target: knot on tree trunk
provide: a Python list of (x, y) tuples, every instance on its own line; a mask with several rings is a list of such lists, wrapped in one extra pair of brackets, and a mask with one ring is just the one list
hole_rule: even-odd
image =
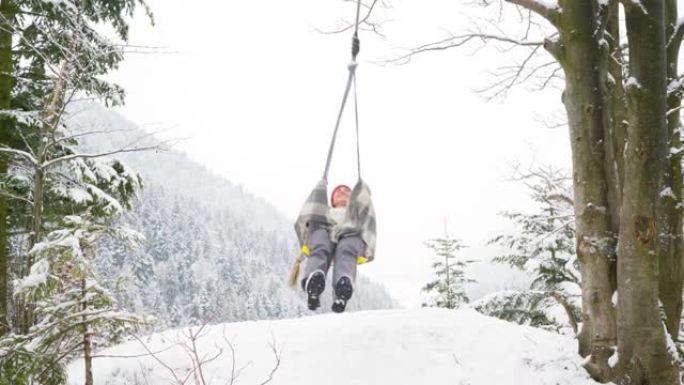
[(654, 221), (652, 217), (646, 216), (636, 216), (633, 221), (634, 225), (634, 232), (635, 238), (643, 244), (649, 243), (653, 240), (654, 232)]
[(647, 151), (643, 150), (640, 150), (639, 153), (639, 157), (641, 164), (645, 164), (648, 161), (649, 157)]
[(590, 116), (593, 115), (594, 111), (594, 105), (592, 104), (588, 104), (584, 106), (585, 113)]

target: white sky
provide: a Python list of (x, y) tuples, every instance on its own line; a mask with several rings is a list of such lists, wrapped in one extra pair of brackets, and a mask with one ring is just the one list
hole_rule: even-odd
[[(447, 30), (457, 32), (470, 22), (456, 0), (391, 0), (392, 9), (378, 9), (384, 21), (385, 40), (363, 31), (358, 78), (364, 178), (372, 188), (378, 219), (379, 238), (376, 262), (361, 267), (363, 273), (380, 282), (408, 306), (420, 304), (420, 288), (430, 278), (429, 251), (422, 242), (443, 234), (445, 218), (451, 235), (471, 246), (463, 255), (485, 257), (494, 252), (483, 243), (506, 224), (496, 213), (528, 206), (524, 189), (507, 180), (512, 162), (569, 165), (570, 157), (567, 128), (550, 129), (541, 120), (554, 118), (562, 107), (558, 89), (535, 93), (519, 89), (502, 101), (487, 102), (472, 90), (487, 85), (491, 79), (486, 72), (511, 63), (512, 54), (471, 48), (424, 54), (405, 66), (379, 66), (371, 62), (390, 56), (396, 47), (408, 47), (442, 38)], [(340, 18), (352, 18), (355, 5), (337, 0), (306, 0), (288, 1), (150, 0), (157, 23), (154, 28), (139, 16), (131, 32), (131, 44), (164, 47), (168, 54), (132, 54), (113, 78), (127, 89), (127, 104), (120, 112), (146, 129), (163, 130), (163, 136), (188, 138), (176, 147), (196, 161), (272, 203), (290, 218), (294, 218), (311, 188), (321, 178), (328, 144), (345, 82), (351, 34), (323, 35), (313, 29), (335, 26)], [(343, 122), (332, 167), (331, 183), (355, 183), (355, 151), (351, 113)], [(483, 263), (472, 271), (481, 284), (472, 290), (473, 295), (509, 285), (501, 278), (507, 273)]]

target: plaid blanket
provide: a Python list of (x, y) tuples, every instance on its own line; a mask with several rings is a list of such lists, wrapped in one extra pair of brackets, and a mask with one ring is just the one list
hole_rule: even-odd
[(376, 219), (369, 188), (363, 180), (359, 180), (352, 191), (343, 222), (332, 227), (328, 219), (328, 213), (327, 184), (326, 180), (321, 180), (314, 188), (302, 208), (295, 224), (295, 228), (301, 247), (307, 246), (308, 230), (308, 224), (314, 221), (327, 224), (330, 229), (331, 241), (336, 242), (341, 238), (359, 233), (367, 246), (364, 256), (369, 263), (374, 259), (376, 243)]

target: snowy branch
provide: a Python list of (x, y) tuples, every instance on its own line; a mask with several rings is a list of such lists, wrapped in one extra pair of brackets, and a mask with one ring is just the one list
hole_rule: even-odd
[(567, 299), (564, 295), (559, 292), (553, 292), (552, 295), (555, 300), (563, 307), (566, 312), (567, 317), (575, 335), (577, 335), (578, 331), (578, 323), (573, 311), (572, 306), (568, 303)]
[(569, 205), (574, 207), (574, 200), (568, 196), (564, 194), (552, 194), (547, 197), (547, 199), (552, 200), (557, 200), (565, 202)]
[(678, 112), (682, 109), (684, 108), (684, 106), (678, 106), (678, 107), (671, 109), (667, 111), (667, 115), (668, 117)]
[(72, 140), (92, 135), (105, 134), (121, 133), (130, 132), (134, 132), (134, 129), (118, 129), (116, 130), (95, 130), (83, 132), (76, 134), (65, 136), (54, 141), (49, 143), (47, 147), (53, 147), (61, 143)]
[(35, 157), (34, 157), (29, 153), (24, 151), (11, 148), (3, 146), (1, 146), (0, 149), (0, 153), (4, 153), (8, 154), (17, 155), (22, 157), (26, 159), (35, 166), (37, 166), (38, 162)]
[(3, 196), (10, 199), (19, 200), (23, 202), (30, 204), (28, 205), (33, 205), (33, 201), (27, 198), (23, 197), (4, 191), (0, 191), (0, 196)]
[(628, 12), (635, 8), (637, 8), (641, 10), (644, 14), (648, 14), (648, 13), (646, 9), (642, 3), (638, 0), (619, 0), (623, 5), (624, 6), (626, 11)]
[(72, 154), (68, 155), (48, 161), (42, 164), (41, 167), (45, 169), (60, 163), (67, 161), (78, 159), (88, 159), (99, 158), (122, 153), (137, 152), (141, 152), (155, 150), (164, 150), (163, 144), (174, 142), (172, 141), (167, 141), (156, 145), (136, 147), (129, 148), (127, 147), (95, 154)]
[(152, 356), (153, 354), (157, 354), (165, 352), (174, 348), (176, 346), (172, 345), (163, 349), (156, 351), (151, 354), (149, 353), (134, 355), (93, 355), (92, 357), (93, 359), (98, 358), (127, 358), (125, 359), (134, 358), (139, 358)]
[(667, 43), (667, 49), (674, 49), (678, 54), (684, 35), (684, 18), (680, 18), (677, 22), (673, 29), (671, 36), (669, 36)]

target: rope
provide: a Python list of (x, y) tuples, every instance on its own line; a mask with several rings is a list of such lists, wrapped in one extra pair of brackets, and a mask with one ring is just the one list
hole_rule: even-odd
[(357, 66), (355, 62), (353, 62), (348, 66), (349, 74), (342, 101), (340, 109), (338, 115), (334, 131), (328, 152), (326, 164), (323, 179), (327, 181), (333, 153), (336, 141), (337, 133), (338, 132), (341, 120), (352, 83), (354, 78), (356, 66)]
[[(359, 127), (358, 107), (357, 86), (356, 78), (355, 73), (353, 78), (354, 94), (355, 120), (356, 133), (357, 155), (357, 167), (358, 179), (361, 180), (361, 171), (360, 150)], [(356, 58), (360, 50), (360, 42), (358, 37), (358, 33), (360, 21), (361, 0), (357, 0), (357, 5), (355, 29), (352, 41), (352, 58), (353, 62), (356, 62)]]
[(355, 116), (356, 136), (357, 158), (357, 167), (358, 179), (361, 180), (361, 171), (360, 150), (359, 127), (358, 107), (357, 86), (356, 79), (355, 75), (353, 79), (354, 93), (354, 98)]
[(359, 129), (358, 108), (356, 80), (355, 76), (357, 65), (356, 58), (360, 50), (360, 42), (358, 38), (358, 34), (360, 19), (361, 0), (357, 1), (356, 19), (354, 33), (352, 40), (352, 60), (348, 67), (349, 73), (342, 101), (336, 122), (328, 153), (323, 179), (327, 182), (338, 131), (351, 87), (354, 86), (354, 96), (357, 151), (357, 168), (359, 180), (361, 178), (360, 155)]
[(355, 26), (355, 30), (354, 35), (358, 35), (358, 31), (360, 22), (360, 14), (361, 4), (361, 0), (358, 0), (357, 3), (356, 19)]

